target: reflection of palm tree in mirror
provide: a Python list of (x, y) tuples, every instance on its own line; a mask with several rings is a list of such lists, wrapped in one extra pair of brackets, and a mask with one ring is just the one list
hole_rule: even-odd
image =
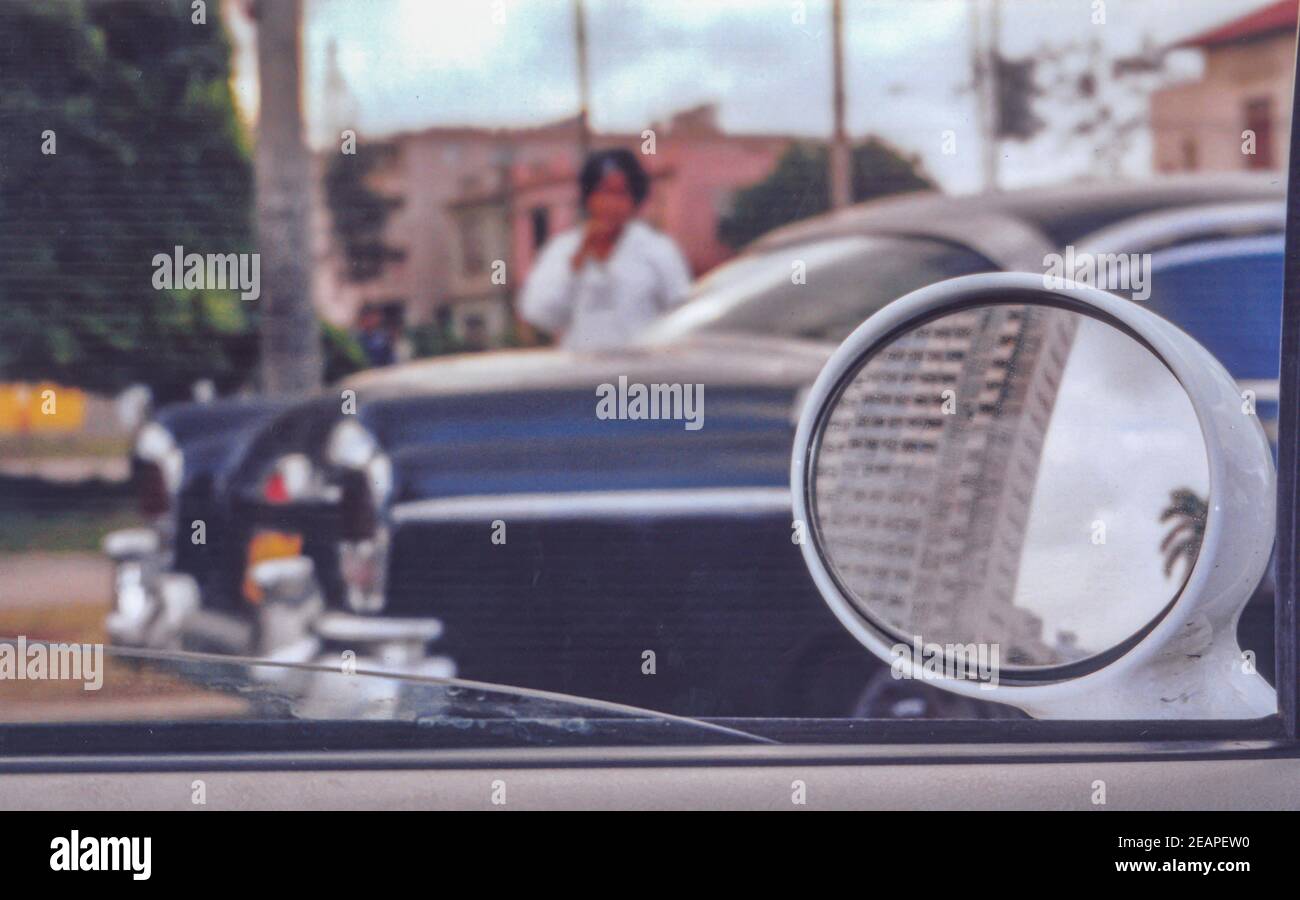
[(1206, 500), (1189, 488), (1180, 488), (1171, 492), (1171, 501), (1160, 517), (1160, 522), (1173, 521), (1174, 525), (1159, 546), (1165, 558), (1164, 572), (1167, 577), (1171, 575), (1180, 558), (1186, 558), (1189, 572), (1196, 559), (1203, 540), (1208, 507)]

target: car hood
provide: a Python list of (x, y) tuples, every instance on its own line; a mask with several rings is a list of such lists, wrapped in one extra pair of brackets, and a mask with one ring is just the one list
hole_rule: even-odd
[(421, 394), (441, 395), (489, 392), (561, 390), (575, 388), (590, 390), (602, 383), (616, 383), (620, 376), (631, 382), (797, 388), (813, 381), (834, 348), (831, 344), (748, 335), (702, 335), (674, 344), (644, 343), (600, 353), (553, 349), (531, 349), (448, 356), (369, 371), (345, 380), (339, 387), (355, 389), (370, 399)]
[[(753, 336), (702, 336), (669, 345), (644, 343), (601, 355), (554, 349), (493, 352), (438, 358), (369, 371), (345, 380), (332, 390), (355, 390), (358, 421), (372, 431), (394, 463), (394, 501), (474, 494), (784, 484), (799, 390), (813, 381), (834, 347), (818, 343)], [(224, 477), (238, 492), (252, 491), (266, 462), (289, 452), (319, 454), (333, 425), (341, 418), (339, 394), (332, 392), (299, 404), (265, 425)], [(626, 383), (703, 385), (698, 430), (687, 429), (684, 417), (610, 423), (597, 416), (598, 386), (619, 384)]]

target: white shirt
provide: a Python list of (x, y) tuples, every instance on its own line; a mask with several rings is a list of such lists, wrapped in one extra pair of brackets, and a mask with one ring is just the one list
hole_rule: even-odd
[(584, 237), (581, 226), (558, 234), (544, 246), (523, 290), (519, 312), (526, 321), (549, 333), (562, 333), (562, 346), (569, 349), (594, 350), (623, 346), (640, 336), (650, 321), (686, 300), (691, 278), (686, 262), (671, 239), (637, 219), (627, 223), (606, 261), (587, 258), (576, 273), (570, 264)]

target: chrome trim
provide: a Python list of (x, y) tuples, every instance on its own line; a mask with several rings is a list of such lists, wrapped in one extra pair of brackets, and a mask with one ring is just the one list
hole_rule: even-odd
[(1257, 379), (1255, 380), (1238, 380), (1237, 385), (1244, 391), (1248, 390), (1254, 393), (1256, 401), (1263, 402), (1271, 402), (1275, 403), (1280, 401), (1280, 389), (1278, 379)]
[[(374, 613), (382, 610), (387, 600), (387, 572), (390, 542), (385, 512), (391, 498), (393, 486), (393, 466), (374, 434), (353, 419), (344, 419), (333, 427), (326, 441), (326, 460), (334, 468), (361, 473), (366, 479), (375, 517), (375, 534), (363, 540), (343, 540), (338, 543), (339, 573), (344, 584), (346, 605), (355, 613)], [(359, 584), (349, 576), (349, 569), (358, 565), (371, 567), (375, 582), (367, 586)]]
[(223, 654), (246, 654), (252, 651), (255, 641), (254, 627), (251, 622), (226, 613), (200, 608), (186, 619), (182, 635), (183, 643), (219, 648)]
[(379, 451), (378, 443), (371, 432), (353, 419), (344, 419), (332, 428), (326, 442), (326, 458), (329, 463), (336, 466), (353, 469), (362, 469)]
[[(441, 621), (434, 618), (393, 618), (326, 612), (313, 622), (313, 632), (325, 644), (336, 648), (345, 647), (359, 652), (353, 661), (357, 668), (366, 667), (397, 673), (445, 679), (455, 677), (457, 670), (455, 661), (448, 656), (430, 653), (428, 645), (441, 637), (444, 629)], [(327, 666), (339, 664), (341, 657), (322, 648), (316, 662)]]
[(896, 199), (888, 210), (877, 208), (869, 217), (861, 218), (851, 210), (844, 214), (832, 213), (821, 222), (797, 223), (759, 239), (751, 248), (751, 252), (792, 251), (802, 245), (848, 236), (906, 238), (946, 242), (959, 245), (975, 252), (1002, 269), (1033, 271), (1040, 267), (1043, 256), (1056, 250), (1054, 243), (1039, 229), (1016, 214), (995, 210), (965, 210), (955, 217), (937, 195), (929, 201), (914, 201), (906, 205)]
[(410, 641), (427, 642), (436, 640), (442, 636), (444, 628), (443, 623), (435, 618), (402, 618), (362, 616), (338, 612), (325, 612), (313, 624), (314, 632), (325, 640), (341, 642), (380, 643)]
[(257, 646), (260, 655), (276, 659), (283, 652), (287, 661), (306, 661), (319, 649), (319, 643), (312, 633), (312, 623), (324, 612), (325, 604), (314, 575), (314, 566), (311, 558), (300, 556), (260, 562), (253, 569), (251, 575), (266, 596), (257, 609)]
[(157, 422), (151, 421), (143, 426), (136, 435), (132, 447), (132, 455), (137, 459), (157, 466), (162, 475), (164, 489), (167, 495), (167, 507), (165, 511), (148, 519), (149, 526), (157, 533), (160, 544), (157, 555), (159, 568), (163, 570), (169, 569), (174, 561), (175, 542), (182, 527), (180, 519), (180, 496), (184, 475), (184, 455), (170, 431)]
[[(377, 525), (374, 537), (358, 541), (341, 541), (337, 544), (339, 573), (346, 589), (345, 599), (348, 607), (355, 613), (373, 613), (382, 611), (387, 599), (387, 573), (390, 545), (388, 527), (381, 522)], [(356, 567), (367, 568), (372, 572), (372, 582), (369, 589), (357, 583), (353, 575)]]
[(133, 562), (158, 554), (161, 548), (159, 535), (155, 530), (146, 528), (129, 528), (111, 532), (102, 539), (102, 550), (114, 563)]
[(183, 455), (171, 432), (157, 422), (149, 422), (140, 429), (136, 436), (133, 447), (134, 454), (141, 459), (158, 465), (163, 475), (166, 489), (174, 496), (179, 490), (183, 473)]
[(111, 642), (134, 646), (157, 646), (156, 626), (162, 607), (158, 586), (160, 574), (166, 569), (167, 559), (157, 531), (145, 527), (114, 531), (105, 536), (100, 545), (113, 564), (112, 606), (105, 620), (105, 628)]
[(1178, 208), (1133, 217), (1084, 237), (1073, 243), (1090, 253), (1115, 252), (1149, 252), (1154, 248), (1161, 249), (1178, 242), (1209, 238), (1236, 231), (1251, 233), (1274, 230), (1281, 234), (1285, 226), (1285, 203), (1281, 201), (1258, 201), (1243, 203), (1217, 203)]
[(299, 556), (262, 561), (253, 567), (250, 573), (251, 577), (269, 602), (280, 601), (297, 601), (306, 597), (316, 590), (314, 575), (314, 565), (310, 558)]
[(744, 487), (740, 488), (704, 488), (483, 495), (429, 499), (398, 504), (391, 509), (392, 520), (397, 524), (426, 521), (480, 523), (500, 519), (508, 521), (568, 520), (586, 518), (619, 520), (634, 517), (664, 518), (685, 516), (790, 514), (792, 508), (790, 490), (786, 487)]

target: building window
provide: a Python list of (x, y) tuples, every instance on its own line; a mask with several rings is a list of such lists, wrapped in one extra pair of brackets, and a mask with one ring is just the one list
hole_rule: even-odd
[(1268, 98), (1258, 98), (1247, 101), (1245, 105), (1245, 114), (1246, 128), (1255, 134), (1255, 154), (1246, 156), (1246, 165), (1248, 169), (1274, 169), (1273, 138), (1274, 121), (1272, 100)]
[(1195, 140), (1191, 137), (1184, 137), (1181, 143), (1181, 168), (1188, 171), (1192, 171), (1197, 169), (1199, 165), (1198, 147)]
[(549, 209), (543, 205), (532, 209), (530, 214), (532, 231), (533, 248), (539, 248), (548, 240), (550, 227), (549, 216)]
[(486, 268), (486, 256), (482, 223), (480, 217), (475, 214), (468, 214), (462, 217), (460, 225), (460, 232), (462, 252), (462, 272), (466, 275), (476, 275), (482, 273)]

